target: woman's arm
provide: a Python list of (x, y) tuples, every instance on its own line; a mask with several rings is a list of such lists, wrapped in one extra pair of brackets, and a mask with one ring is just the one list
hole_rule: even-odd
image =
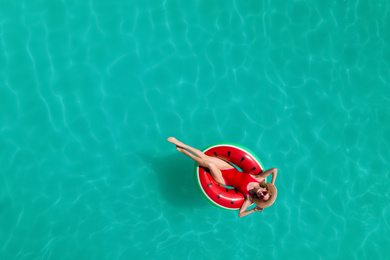
[(274, 172), (272, 174), (272, 178), (271, 182), (274, 186), (275, 184), (275, 182), (277, 174), (277, 170), (278, 169), (274, 168)]
[(277, 174), (277, 170), (276, 168), (272, 168), (272, 169), (267, 170), (263, 172), (258, 175), (259, 177), (260, 178), (265, 179), (267, 177), (272, 174), (272, 178), (271, 183), (274, 184), (276, 179)]
[(239, 211), (239, 214), (238, 214), (240, 218), (248, 215), (256, 211), (262, 211), (257, 207), (250, 210), (246, 211), (247, 209), (251, 204), (252, 203), (250, 199), (248, 198), (250, 197), (245, 197), (245, 199)]

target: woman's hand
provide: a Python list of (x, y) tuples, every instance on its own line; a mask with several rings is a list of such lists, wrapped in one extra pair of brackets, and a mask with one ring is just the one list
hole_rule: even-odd
[(257, 206), (253, 209), (255, 210), (253, 211), (262, 212), (263, 208), (261, 208)]
[(252, 203), (250, 197), (245, 197), (244, 203), (242, 205), (239, 211), (239, 216), (240, 218), (248, 215), (252, 213), (257, 211), (258, 212), (262, 212), (263, 208), (257, 206), (254, 208), (250, 210), (247, 210), (247, 209), (251, 204)]

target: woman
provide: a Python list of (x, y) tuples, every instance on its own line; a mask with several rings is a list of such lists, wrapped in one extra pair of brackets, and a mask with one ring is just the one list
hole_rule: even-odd
[[(277, 168), (270, 169), (259, 174), (255, 175), (239, 172), (236, 168), (227, 162), (216, 157), (211, 157), (206, 155), (202, 152), (179, 141), (173, 137), (169, 137), (168, 141), (176, 145), (177, 150), (191, 158), (202, 167), (208, 168), (212, 176), (218, 183), (234, 187), (235, 189), (243, 194), (245, 199), (239, 211), (239, 217), (246, 216), (256, 211), (260, 212), (265, 208), (271, 206), (275, 201), (277, 194), (277, 190), (274, 184), (277, 174)], [(265, 178), (272, 174), (272, 178), (271, 183), (265, 183)], [(251, 210), (246, 209), (254, 202), (257, 206)]]

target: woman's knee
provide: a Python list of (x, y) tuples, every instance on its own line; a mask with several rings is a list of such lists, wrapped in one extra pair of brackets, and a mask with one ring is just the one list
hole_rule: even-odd
[(206, 167), (210, 169), (212, 168), (216, 168), (216, 165), (211, 161), (206, 159), (205, 161), (204, 159), (205, 167)]
[(212, 168), (212, 164), (209, 164), (211, 163), (205, 160), (201, 160), (203, 161), (203, 165), (202, 166), (210, 169), (211, 166)]

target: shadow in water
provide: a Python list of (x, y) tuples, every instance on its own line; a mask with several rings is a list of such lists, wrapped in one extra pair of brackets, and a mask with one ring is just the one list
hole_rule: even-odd
[(173, 154), (160, 157), (151, 156), (150, 154), (139, 152), (138, 155), (155, 173), (159, 183), (159, 191), (163, 199), (164, 199), (175, 207), (188, 208), (202, 208), (207, 206), (207, 201), (204, 200), (196, 185), (194, 174), (194, 162), (178, 154)]

